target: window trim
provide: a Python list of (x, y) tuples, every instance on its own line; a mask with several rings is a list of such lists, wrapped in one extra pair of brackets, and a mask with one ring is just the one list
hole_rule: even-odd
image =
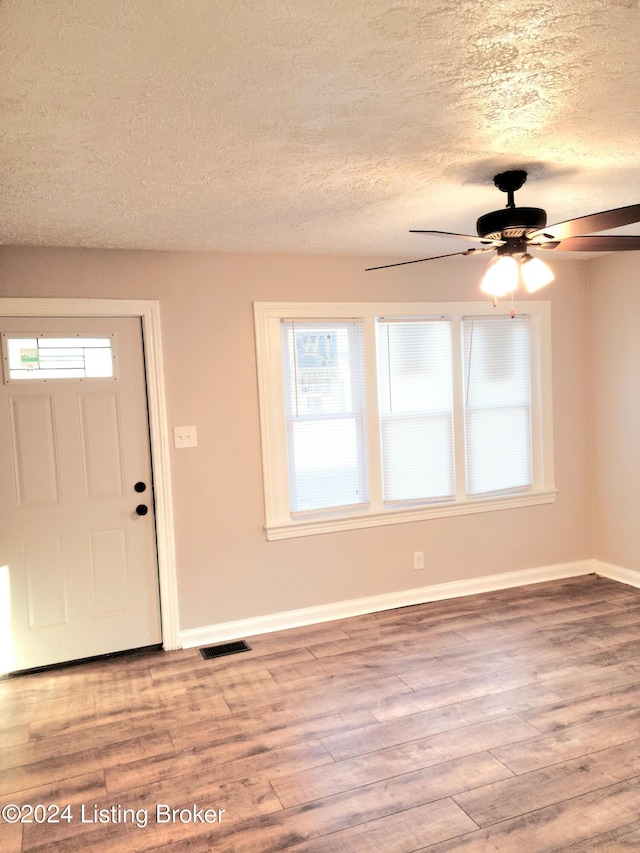
[[(529, 315), (533, 321), (531, 344), (533, 483), (531, 489), (512, 493), (454, 500), (401, 508), (382, 506), (379, 421), (375, 370), (365, 370), (369, 475), (369, 504), (350, 509), (336, 508), (320, 512), (292, 514), (290, 510), (280, 327), (281, 320), (315, 321), (319, 320), (364, 321), (365, 367), (368, 350), (375, 355), (375, 319), (382, 317), (452, 317), (454, 389), (462, 358), (460, 349), (461, 321), (463, 316), (509, 316), (510, 306), (494, 308), (490, 302), (385, 303), (253, 302), (265, 510), (265, 529), (268, 541), (347, 530), (552, 503), (556, 498), (554, 471), (551, 351), (551, 302), (532, 300), (515, 303), (516, 312)], [(457, 485), (465, 479), (464, 455), (459, 455), (462, 432), (459, 427), (457, 402), (454, 406), (454, 440)]]

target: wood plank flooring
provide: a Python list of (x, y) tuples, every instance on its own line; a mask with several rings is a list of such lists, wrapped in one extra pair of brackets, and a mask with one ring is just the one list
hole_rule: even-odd
[(0, 805), (38, 806), (23, 824), (0, 819), (0, 851), (164, 851), (168, 853), (401, 853), (454, 851), (520, 853), (640, 851), (640, 590), (593, 575), (398, 609), (248, 639), (252, 651), (205, 662), (196, 650), (149, 652), (0, 680)]

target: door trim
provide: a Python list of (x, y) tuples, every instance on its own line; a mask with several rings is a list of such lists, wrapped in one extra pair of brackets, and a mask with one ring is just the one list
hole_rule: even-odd
[(172, 496), (170, 472), (170, 447), (167, 420), (159, 301), (153, 300), (43, 298), (0, 298), (0, 317), (136, 317), (141, 318), (148, 404), (152, 472), (153, 470), (162, 637), (163, 649), (170, 650), (179, 648), (179, 621)]

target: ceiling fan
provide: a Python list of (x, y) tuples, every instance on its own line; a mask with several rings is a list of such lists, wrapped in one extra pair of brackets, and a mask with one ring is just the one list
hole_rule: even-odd
[(411, 233), (419, 233), (481, 243), (480, 247), (448, 254), (368, 268), (369, 271), (422, 262), (440, 258), (494, 252), (483, 279), (481, 289), (496, 299), (515, 290), (521, 273), (527, 291), (533, 292), (553, 280), (553, 273), (541, 260), (529, 254), (530, 250), (589, 252), (600, 252), (640, 250), (640, 236), (599, 235), (591, 236), (589, 232), (605, 231), (640, 221), (640, 204), (590, 214), (548, 226), (546, 211), (540, 208), (516, 207), (513, 194), (524, 185), (528, 173), (523, 170), (511, 170), (495, 175), (493, 180), (496, 187), (507, 194), (506, 208), (482, 215), (476, 222), (477, 236), (430, 230), (411, 229)]

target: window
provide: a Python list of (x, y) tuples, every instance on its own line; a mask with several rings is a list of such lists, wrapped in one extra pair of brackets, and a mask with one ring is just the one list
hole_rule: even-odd
[(466, 451), (467, 494), (472, 496), (518, 489), (527, 489), (532, 486), (531, 409), (531, 317), (491, 318), (463, 317), (464, 363), (464, 392)]
[(486, 303), (388, 304), (256, 303), (254, 307), (259, 385), (267, 537), (272, 539), (544, 503), (555, 500), (552, 437), (550, 337), (550, 307), (548, 302), (524, 301), (513, 319)]
[(2, 339), (5, 383), (20, 381), (31, 382), (35, 381), (44, 382), (52, 380), (115, 379), (115, 357), (112, 344), (113, 334), (109, 337), (83, 336), (67, 337), (39, 334), (30, 335), (7, 333), (2, 333)]
[(453, 440), (453, 411), (451, 345), (451, 322), (445, 319), (395, 320), (391, 317), (377, 320), (378, 394), (383, 492), (384, 503), (412, 501), (423, 502), (452, 499), (455, 492)]
[(366, 438), (365, 434), (362, 329), (358, 323), (308, 323), (282, 322), (283, 381), (285, 392), (285, 401), (290, 503), (291, 512), (356, 506), (367, 502)]

